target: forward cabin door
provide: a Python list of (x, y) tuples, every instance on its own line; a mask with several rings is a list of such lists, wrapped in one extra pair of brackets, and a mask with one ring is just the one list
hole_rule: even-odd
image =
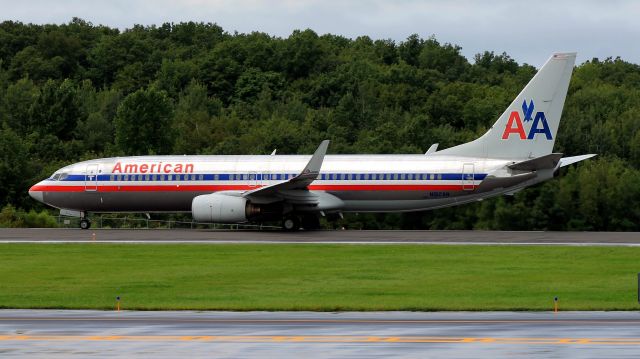
[(464, 165), (463, 163), (462, 180), (462, 189), (466, 191), (469, 191), (474, 189), (474, 164), (472, 163), (465, 163)]
[(86, 166), (85, 177), (85, 191), (97, 191), (98, 181), (98, 165), (96, 164), (90, 164)]

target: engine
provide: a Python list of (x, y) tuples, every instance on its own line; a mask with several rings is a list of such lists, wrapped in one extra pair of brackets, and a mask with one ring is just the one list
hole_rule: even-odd
[(221, 193), (214, 193), (195, 197), (192, 202), (192, 215), (195, 221), (200, 222), (229, 223), (239, 223), (253, 221), (260, 221), (276, 219), (281, 217), (282, 213), (282, 204), (266, 205), (257, 205), (253, 204), (245, 198)]

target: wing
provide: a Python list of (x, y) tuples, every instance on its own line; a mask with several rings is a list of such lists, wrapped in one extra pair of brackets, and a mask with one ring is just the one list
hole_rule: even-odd
[(241, 196), (251, 199), (255, 203), (268, 203), (284, 199), (300, 203), (312, 204), (317, 202), (317, 195), (308, 191), (307, 186), (317, 179), (319, 173), (330, 142), (329, 140), (323, 140), (301, 173), (294, 177), (286, 181), (245, 192)]

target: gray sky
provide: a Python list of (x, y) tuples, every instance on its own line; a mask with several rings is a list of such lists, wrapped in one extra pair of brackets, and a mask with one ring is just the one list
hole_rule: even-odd
[(0, 21), (9, 20), (38, 23), (66, 23), (76, 16), (91, 22), (124, 29), (136, 24), (146, 25), (185, 21), (215, 22), (229, 32), (260, 31), (285, 38), (295, 29), (309, 28), (320, 34), (331, 33), (353, 38), (362, 35), (367, 35), (375, 39), (392, 39), (399, 42), (414, 32), (425, 38), (433, 34), (441, 43), (448, 42), (461, 46), (463, 54), (471, 60), (475, 53), (487, 50), (499, 53), (506, 52), (518, 62), (526, 62), (538, 68), (553, 51), (578, 51), (578, 63), (596, 57), (601, 58), (620, 56), (629, 62), (640, 63), (640, 1), (614, 0), (605, 1), (583, 0), (552, 1), (548, 0), (457, 0), (367, 0), (285, 0), (281, 1), (257, 0), (121, 0), (94, 2), (87, 0), (0, 0)]

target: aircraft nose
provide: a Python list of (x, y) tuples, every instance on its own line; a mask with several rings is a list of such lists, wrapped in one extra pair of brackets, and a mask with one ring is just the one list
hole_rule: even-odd
[(37, 185), (33, 186), (29, 189), (29, 195), (36, 200), (40, 202), (43, 202), (43, 192), (39, 190), (36, 189)]

